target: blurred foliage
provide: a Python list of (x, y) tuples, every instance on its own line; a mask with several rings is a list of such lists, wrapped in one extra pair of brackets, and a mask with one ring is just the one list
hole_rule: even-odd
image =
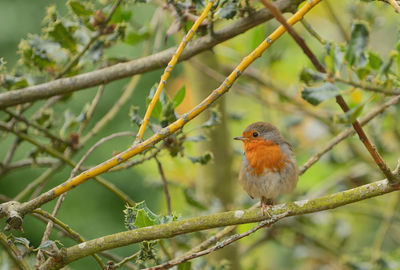
[[(400, 46), (398, 16), (389, 5), (379, 1), (340, 1), (321, 2), (305, 19), (322, 38), (323, 43), (300, 25), (294, 26), (329, 71), (327, 75), (316, 72), (290, 36), (284, 35), (241, 77), (226, 96), (226, 110), (231, 137), (238, 136), (249, 123), (262, 120), (274, 123), (294, 146), (299, 166), (354, 120), (391, 98), (383, 94), (364, 91), (362, 85), (385, 90), (399, 90)], [(205, 4), (203, 0), (185, 1), (123, 1), (109, 18), (115, 2), (107, 0), (91, 1), (43, 1), (36, 3), (2, 0), (0, 15), (7, 24), (0, 25), (0, 34), (7, 37), (0, 40), (0, 92), (10, 91), (68, 76), (72, 76), (140, 57), (146, 51), (153, 53), (176, 45), (193, 22), (193, 16), (199, 15)], [(200, 196), (195, 184), (203, 180), (199, 173), (205, 164), (218, 166), (225, 160), (216, 160), (209, 151), (199, 152), (195, 146), (200, 141), (213, 140), (209, 133), (221, 120), (218, 106), (213, 108), (209, 120), (201, 122), (196, 119), (155, 147), (160, 150), (156, 154), (163, 166), (170, 190), (172, 214), (167, 214), (163, 185), (155, 163), (151, 158), (129, 169), (105, 173), (104, 177), (126, 193), (137, 203), (133, 206), (128, 206), (103, 187), (91, 180), (68, 193), (57, 217), (88, 240), (120, 231), (170, 222), (177, 219), (214, 213), (222, 210), (219, 198), (206, 200)], [(237, 243), (242, 269), (399, 269), (399, 236), (398, 194), (394, 193), (330, 211), (290, 218), (246, 238)], [(71, 150), (71, 160), (78, 161), (87, 150), (101, 138), (120, 131), (137, 131), (147, 106), (154, 94), (161, 71), (144, 73), (127, 104), (119, 107), (118, 114), (102, 130), (83, 145), (78, 142), (110, 109), (122, 93), (127, 79), (107, 84), (86, 130), (81, 133), (81, 127), (88, 117), (91, 103), (96, 95), (96, 89), (81, 91), (66, 96), (49, 108), (39, 111), (47, 101), (35, 102), (23, 112), (24, 117), (62, 139), (81, 147)], [(280, 198), (280, 202), (315, 197), (355, 187), (383, 177), (355, 135), (338, 145), (302, 176), (294, 193)], [(50, 167), (39, 163), (44, 157), (56, 161), (40, 148), (18, 139), (10, 133), (0, 131), (0, 193), (12, 199)], [(188, 80), (184, 69), (178, 63), (151, 116), (147, 137), (167, 126), (194, 106), (192, 86), (195, 82)], [(202, 68), (197, 71), (209, 74), (211, 81), (231, 71), (235, 65), (277, 27), (278, 23), (272, 20), (215, 47), (213, 51), (220, 65)], [(217, 231), (211, 230), (176, 237), (172, 240), (149, 241), (111, 251), (122, 258), (139, 252), (133, 261), (140, 268), (167, 261), (169, 253), (182, 254)], [(390, 167), (394, 168), (400, 150), (399, 104), (388, 109), (366, 127), (366, 131)], [(37, 249), (48, 250), (74, 245), (74, 241), (54, 229), (48, 241), (40, 244), (45, 227), (43, 222), (29, 215), (24, 220), (24, 233), (14, 232), (6, 234), (26, 255), (33, 265)], [(202, 26), (195, 36), (208, 35), (211, 28), (217, 29), (262, 8), (258, 2), (222, 0), (216, 2), (208, 19), (214, 24)], [(130, 147), (134, 138), (121, 137), (99, 147), (85, 162), (84, 167), (91, 167)], [(29, 192), (22, 202), (69, 179), (71, 168), (65, 166)], [(229, 260), (211, 260), (206, 256), (178, 266), (177, 269), (230, 269)], [(16, 129), (61, 152), (67, 148), (20, 121), (15, 125)], [(18, 148), (7, 166), (22, 160), (34, 160), (31, 166), (8, 171), (1, 170), (13, 144)], [(255, 202), (237, 185), (232, 210), (247, 207)], [(95, 269), (96, 263), (91, 257), (70, 264), (69, 269)], [(352, 109), (344, 114), (333, 100), (338, 93), (342, 94)], [(12, 261), (0, 246), (0, 269), (12, 269)], [(233, 171), (238, 172), (242, 151), (240, 144), (234, 144), (235, 153)], [(13, 118), (1, 110), (1, 121), (10, 122)], [(50, 202), (42, 207), (51, 213), (56, 202)], [(138, 161), (152, 155), (152, 150), (134, 159)], [(238, 233), (249, 229), (252, 224), (238, 226)], [(313, 111), (321, 120), (306, 112)], [(4, 220), (0, 220), (0, 226), (4, 227)]]

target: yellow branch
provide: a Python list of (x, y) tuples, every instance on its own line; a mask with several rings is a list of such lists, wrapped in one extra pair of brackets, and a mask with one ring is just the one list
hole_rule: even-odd
[(396, 0), (388, 0), (388, 1), (393, 7), (397, 13), (400, 13), (400, 7), (398, 3), (397, 4)]
[(183, 51), (189, 41), (190, 41), (200, 25), (206, 17), (208, 13), (214, 4), (214, 0), (210, 0), (200, 16), (195, 22), (192, 27), (183, 39), (179, 45), (179, 46), (169, 62), (161, 78), (155, 93), (147, 109), (142, 123), (140, 127), (136, 138), (136, 142), (140, 141), (143, 137), (146, 128), (153, 110), (166, 83), (174, 67), (177, 62), (179, 57)]
[[(69, 180), (37, 198), (36, 198), (32, 205), (28, 201), (24, 208), (28, 211), (36, 208), (55, 197), (56, 197), (63, 193), (68, 191), (74, 187), (93, 177), (108, 171), (110, 169), (149, 148), (161, 140), (180, 129), (188, 122), (205, 110), (216, 100), (222, 95), (227, 92), (233, 83), (248, 66), (253, 62), (276, 40), (285, 32), (284, 26), (280, 26), (269, 36), (252, 52), (246, 57), (242, 61), (230, 75), (225, 80), (218, 88), (213, 91), (210, 95), (194, 108), (183, 116), (148, 139), (131, 147), (127, 150), (112, 158), (92, 168)], [(322, 0), (316, 0), (312, 1), (307, 1), (287, 22), (292, 25), (300, 21), (303, 17), (310, 9)]]

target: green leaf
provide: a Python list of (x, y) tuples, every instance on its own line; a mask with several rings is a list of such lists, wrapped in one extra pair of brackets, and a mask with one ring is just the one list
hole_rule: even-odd
[(128, 10), (123, 10), (122, 6), (118, 6), (118, 7), (115, 11), (110, 21), (110, 23), (118, 23), (125, 22), (130, 20), (132, 15), (132, 11)]
[(325, 83), (317, 87), (311, 88), (307, 87), (306, 86), (302, 92), (302, 98), (309, 102), (311, 104), (315, 106), (328, 99), (336, 96), (340, 93), (338, 89), (334, 84), (330, 83)]
[(220, 9), (216, 12), (216, 16), (223, 19), (231, 19), (236, 15), (238, 7), (237, 2), (233, 0), (229, 0), (231, 1), (224, 1), (221, 5)]
[(191, 262), (189, 261), (182, 263), (178, 265), (178, 270), (190, 270), (191, 268)]
[(125, 225), (128, 229), (132, 229), (149, 226), (155, 225), (160, 223), (160, 219), (159, 216), (152, 212), (147, 206), (144, 201), (137, 203), (134, 207), (128, 206), (127, 205), (123, 212), (125, 215)]
[(371, 70), (367, 68), (363, 67), (364, 68), (358, 68), (356, 72), (359, 79), (360, 80), (364, 80), (368, 74), (369, 75), (371, 72)]
[(77, 48), (77, 45), (75, 40), (70, 32), (64, 25), (60, 20), (58, 20), (47, 29), (47, 31), (50, 37), (52, 37), (54, 41), (58, 42), (64, 48), (76, 53)]
[(362, 22), (355, 22), (352, 26), (351, 35), (349, 43), (347, 49), (345, 58), (348, 62), (351, 65), (355, 64), (357, 60), (361, 58), (364, 51), (368, 43), (369, 36), (369, 32), (368, 28), (366, 24)]
[(213, 156), (212, 157), (212, 153), (208, 152), (207, 153), (201, 156), (197, 157), (187, 156), (189, 160), (191, 160), (192, 163), (199, 163), (203, 165), (205, 165), (211, 160)]
[(4, 81), (2, 82), (2, 86), (10, 90), (23, 88), (29, 86), (29, 85), (25, 78), (23, 77), (16, 77), (6, 74), (4, 77)]
[(371, 68), (375, 70), (379, 70), (380, 67), (382, 63), (382, 61), (378, 54), (376, 54), (372, 52), (368, 52), (368, 64)]
[(196, 198), (194, 192), (193, 194), (193, 190), (188, 188), (184, 188), (186, 189), (183, 189), (185, 199), (188, 204), (202, 210), (206, 210), (208, 208)]
[(175, 108), (179, 106), (183, 101), (185, 97), (186, 93), (186, 89), (185, 86), (182, 86), (176, 93), (174, 97), (173, 98), (172, 103), (173, 101), (173, 107)]
[(301, 73), (300, 76), (300, 80), (308, 84), (315, 82), (323, 81), (327, 78), (327, 74), (312, 70), (313, 69), (308, 68), (304, 68)]
[(78, 17), (82, 17), (89, 16), (93, 14), (93, 11), (89, 9), (83, 4), (79, 1), (71, 1), (71, 0), (66, 3), (68, 4), (71, 9)]
[(389, 72), (391, 67), (394, 62), (394, 57), (391, 57), (387, 62), (380, 67), (379, 72), (380, 75), (385, 75), (386, 77)]
[(49, 69), (53, 69), (56, 63), (50, 53), (56, 53), (58, 57), (62, 56), (60, 44), (46, 40), (44, 40), (37, 35), (28, 35), (28, 38), (25, 40), (21, 40), (18, 47), (19, 48), (18, 53), (21, 55), (21, 59), (24, 65), (28, 67), (36, 67), (40, 70)]
[(136, 219), (134, 225), (136, 228), (140, 228), (145, 227), (152, 226), (156, 224), (154, 219), (152, 219), (144, 209), (141, 209), (137, 211)]
[(127, 33), (125, 37), (124, 42), (130, 45), (135, 45), (149, 38), (150, 37), (150, 33), (147, 28), (144, 28), (137, 32), (133, 32), (133, 31)]

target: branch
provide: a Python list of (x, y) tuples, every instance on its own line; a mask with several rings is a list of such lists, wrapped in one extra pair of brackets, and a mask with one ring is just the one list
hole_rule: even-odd
[[(0, 94), (0, 109), (2, 108), (46, 98), (57, 95), (65, 94), (102, 84), (106, 84), (113, 81), (134, 75), (143, 73), (157, 69), (166, 66), (177, 49), (174, 47), (155, 54), (130, 61), (126, 63), (122, 63), (94, 71), (67, 78), (60, 79), (45, 83), (20, 89), (15, 91), (10, 91)], [(182, 54), (179, 61), (187, 60), (193, 56), (210, 49), (216, 45), (232, 38), (264, 22), (273, 18), (270, 12), (266, 10), (261, 10), (248, 17), (240, 20), (227, 26), (220, 30), (216, 31), (214, 36), (206, 36), (199, 38), (188, 45), (186, 49)], [(281, 0), (276, 3), (280, 10), (285, 12), (290, 10), (302, 1), (298, 0)]]
[(159, 173), (161, 177), (163, 184), (164, 193), (165, 193), (167, 207), (168, 215), (170, 215), (172, 214), (171, 201), (170, 195), (168, 187), (168, 182), (165, 176), (165, 174), (161, 163), (156, 156), (154, 158), (157, 164)]
[[(323, 155), (332, 149), (333, 147), (346, 138), (356, 133), (355, 132), (354, 128), (350, 127), (339, 134), (334, 138), (330, 140), (326, 146), (319, 152), (310, 158), (303, 166), (299, 168), (299, 173), (302, 174), (310, 167), (320, 159), (322, 155)], [(360, 125), (363, 126), (366, 124), (389, 107), (399, 103), (400, 101), (400, 95), (393, 98), (383, 104), (369, 113), (360, 120)]]
[(400, 7), (396, 0), (387, 0), (393, 7), (395, 11), (395, 12), (400, 13)]
[[(156, 225), (118, 233), (91, 240), (68, 248), (63, 248), (57, 258), (48, 260), (42, 265), (41, 270), (50, 269), (58, 269), (72, 262), (97, 252), (137, 243), (142, 241), (169, 238), (174, 236), (218, 227), (257, 222), (270, 219), (268, 216), (263, 216), (258, 208), (251, 210), (238, 210), (219, 213), (206, 216), (196, 217), (176, 221), (166, 224)], [(287, 212), (289, 216), (293, 216), (322, 211), (335, 208), (352, 203), (388, 193), (399, 190), (400, 185), (392, 185), (386, 179), (378, 181), (355, 188), (333, 194), (310, 200), (305, 200), (282, 204), (274, 206), (270, 209), (271, 219)]]
[(275, 223), (279, 220), (283, 218), (289, 214), (286, 212), (266, 220), (261, 221), (260, 223), (249, 230), (244, 232), (240, 234), (236, 234), (229, 238), (221, 242), (219, 242), (214, 246), (207, 249), (178, 258), (159, 265), (147, 268), (145, 270), (168, 269), (174, 266), (190, 260), (198, 257), (203, 256), (222, 248), (235, 242), (245, 237), (246, 237), (262, 228), (268, 227)]

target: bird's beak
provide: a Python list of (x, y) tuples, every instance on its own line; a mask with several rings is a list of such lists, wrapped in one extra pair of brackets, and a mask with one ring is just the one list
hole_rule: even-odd
[(244, 141), (248, 139), (242, 136), (239, 136), (237, 137), (232, 138), (235, 140), (239, 140)]

